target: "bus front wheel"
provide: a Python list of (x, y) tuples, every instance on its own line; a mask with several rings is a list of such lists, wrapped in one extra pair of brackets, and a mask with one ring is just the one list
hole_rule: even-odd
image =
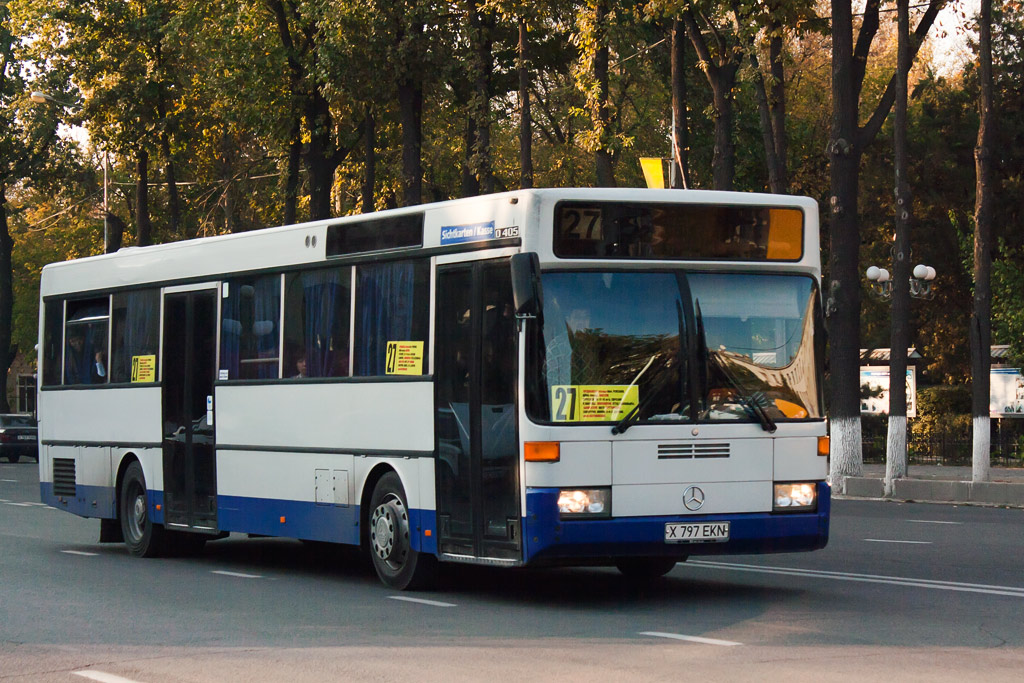
[(672, 570), (677, 563), (685, 561), (686, 557), (680, 558), (641, 557), (637, 558), (619, 558), (614, 564), (626, 578), (637, 580), (650, 580), (664, 576)]
[(377, 574), (385, 585), (398, 590), (418, 590), (432, 587), (436, 579), (437, 561), (434, 556), (414, 551), (411, 546), (411, 533), (407, 500), (401, 481), (396, 473), (390, 471), (378, 480), (371, 497), (368, 533), (370, 555)]
[(160, 554), (164, 544), (164, 527), (153, 522), (149, 514), (148, 494), (142, 466), (137, 460), (129, 465), (123, 478), (119, 503), (119, 514), (124, 541), (131, 554), (140, 557), (154, 557)]

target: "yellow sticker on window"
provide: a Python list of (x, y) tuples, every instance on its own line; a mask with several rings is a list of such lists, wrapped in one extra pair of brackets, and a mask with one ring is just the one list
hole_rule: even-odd
[(386, 375), (422, 375), (423, 371), (424, 341), (388, 341), (386, 352)]
[(156, 355), (132, 356), (131, 383), (151, 383), (156, 381)]
[(557, 422), (574, 421), (579, 422), (620, 420), (639, 404), (639, 388), (635, 385), (560, 385), (551, 387), (551, 402), (552, 420)]

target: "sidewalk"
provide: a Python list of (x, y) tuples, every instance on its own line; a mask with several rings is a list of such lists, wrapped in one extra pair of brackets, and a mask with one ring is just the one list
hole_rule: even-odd
[(836, 495), (837, 498), (863, 498), (962, 504), (997, 505), (1024, 508), (1024, 468), (991, 468), (990, 481), (975, 483), (971, 482), (972, 468), (967, 466), (910, 465), (907, 478), (895, 480), (893, 496), (886, 498), (884, 493), (885, 464), (864, 464), (862, 477), (846, 477), (845, 495)]

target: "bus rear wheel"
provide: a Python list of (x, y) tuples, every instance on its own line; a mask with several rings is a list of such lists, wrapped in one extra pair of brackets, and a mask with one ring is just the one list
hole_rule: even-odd
[(433, 556), (415, 551), (411, 546), (411, 533), (407, 500), (401, 481), (396, 473), (390, 471), (378, 480), (371, 497), (368, 533), (370, 555), (377, 574), (385, 585), (398, 590), (416, 590), (429, 589), (435, 584), (437, 571), (437, 559)]
[(153, 522), (149, 514), (148, 492), (142, 467), (136, 460), (128, 466), (122, 482), (119, 500), (119, 516), (125, 544), (131, 554), (140, 557), (154, 557), (160, 555), (165, 544), (163, 526)]
[(663, 576), (670, 572), (679, 562), (683, 562), (687, 558), (638, 557), (640, 558), (618, 558), (614, 564), (625, 577), (636, 580), (652, 580)]

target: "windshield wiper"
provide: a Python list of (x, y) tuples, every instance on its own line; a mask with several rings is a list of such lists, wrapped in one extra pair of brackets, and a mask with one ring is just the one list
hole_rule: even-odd
[[(657, 380), (648, 390), (646, 396), (633, 407), (611, 430), (613, 435), (621, 434), (638, 421), (642, 410), (650, 405), (658, 394), (667, 384), (674, 374), (666, 370), (662, 375), (658, 376)], [(630, 386), (638, 381), (641, 375), (646, 371), (658, 354), (654, 354), (649, 361), (633, 381)]]
[(759, 397), (760, 391), (753, 394), (747, 394), (741, 384), (731, 374), (727, 367), (727, 363), (721, 356), (721, 352), (714, 350), (708, 350), (708, 358), (712, 361), (735, 394), (738, 400), (750, 414), (758, 420), (765, 432), (773, 433), (777, 430), (777, 426), (764, 408), (759, 399), (764, 398), (762, 393)]

